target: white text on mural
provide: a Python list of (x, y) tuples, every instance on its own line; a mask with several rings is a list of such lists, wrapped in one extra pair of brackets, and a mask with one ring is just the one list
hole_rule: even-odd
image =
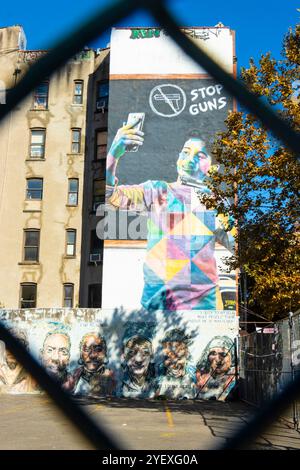
[(198, 101), (190, 105), (189, 110), (190, 114), (197, 115), (201, 112), (213, 111), (214, 110), (219, 110), (226, 106), (227, 100), (225, 96), (222, 96), (222, 91), (223, 87), (221, 84), (211, 85), (207, 87), (198, 88), (191, 90), (191, 102)]

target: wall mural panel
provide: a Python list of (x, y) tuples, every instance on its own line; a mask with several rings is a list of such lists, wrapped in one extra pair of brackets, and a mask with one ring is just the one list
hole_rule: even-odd
[[(128, 287), (121, 300), (121, 305), (150, 310), (182, 311), (189, 310), (198, 311), (235, 310), (235, 273), (229, 273), (226, 265), (220, 271), (217, 264), (217, 251), (223, 250), (223, 258), (231, 256), (235, 249), (234, 236), (234, 221), (226, 218), (204, 205), (202, 196), (209, 193), (208, 181), (211, 171), (219, 171), (211, 153), (212, 145), (218, 131), (223, 129), (228, 112), (234, 108), (234, 101), (222, 85), (189, 60), (185, 54), (177, 48), (164, 31), (140, 30), (141, 34), (124, 29), (113, 29), (111, 38), (110, 87), (108, 128), (108, 149), (106, 172), (106, 203), (96, 213), (103, 218), (97, 225), (97, 235), (105, 240), (102, 291), (103, 307), (111, 306), (111, 287), (114, 283), (114, 271), (123, 272), (122, 278)], [(191, 28), (185, 33), (194, 34), (193, 38), (216, 54), (224, 66), (231, 63), (229, 72), (233, 73), (233, 36), (229, 28)], [(135, 263), (134, 250), (139, 250), (144, 239), (147, 246), (143, 267), (138, 273), (127, 266)], [(113, 262), (113, 251), (129, 247), (127, 262), (122, 264)], [(130, 286), (143, 283), (143, 288), (139, 300), (130, 296)]]
[[(208, 313), (204, 311), (175, 313), (159, 311), (154, 312), (115, 310), (104, 311), (87, 309), (37, 309), (36, 311), (2, 310), (0, 317), (13, 333), (57, 381), (64, 389), (74, 396), (99, 398), (106, 397), (188, 399), (205, 399), (224, 400), (232, 394), (236, 379), (235, 347), (234, 342), (237, 330), (237, 318), (234, 311)], [(26, 372), (6, 348), (4, 343), (0, 340), (0, 393), (42, 393), (38, 385)]]

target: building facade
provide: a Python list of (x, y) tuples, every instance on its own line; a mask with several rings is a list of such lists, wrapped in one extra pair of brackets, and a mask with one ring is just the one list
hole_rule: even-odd
[[(6, 308), (100, 306), (102, 266), (101, 243), (95, 235), (95, 209), (104, 197), (104, 189), (108, 95), (108, 49), (97, 51), (86, 49), (66, 63), (64, 67), (45, 80), (10, 113), (0, 126), (0, 148), (1, 160), (0, 181), (1, 259), (0, 282), (0, 306)], [(30, 51), (25, 49), (26, 41), (25, 35), (20, 25), (0, 29), (0, 80), (7, 91), (20, 81), (29, 68), (45, 51)]]
[[(140, 273), (145, 254), (146, 241), (105, 240), (106, 271), (103, 276), (103, 242), (95, 231), (100, 218), (96, 216), (97, 207), (105, 200), (105, 173), (107, 146), (109, 79), (113, 90), (119, 78), (124, 116), (120, 114), (117, 91), (113, 95), (111, 121), (120, 117), (125, 120), (127, 116), (128, 100), (141, 108), (140, 97), (146, 95), (146, 91), (136, 88), (142, 83), (139, 65), (133, 60), (131, 65), (123, 63), (123, 47), (133, 47), (135, 51), (140, 49), (139, 43), (145, 45), (148, 52), (142, 54), (144, 66), (147, 70), (145, 86), (161, 72), (162, 60), (148, 60), (148, 56), (157, 52), (159, 35), (141, 39), (130, 29), (122, 31), (128, 38), (115, 46), (115, 60), (109, 48), (99, 50), (85, 49), (70, 60), (63, 67), (42, 83), (7, 116), (0, 126), (0, 217), (2, 228), (1, 234), (0, 307), (9, 308), (111, 307), (116, 303), (137, 308), (143, 283)], [(20, 81), (31, 65), (47, 51), (35, 50), (26, 50), (26, 37), (21, 26), (0, 28), (0, 81), (8, 91)], [(197, 38), (210, 49), (210, 41), (220, 43), (215, 31), (206, 31), (199, 28)], [(214, 109), (203, 112), (205, 103), (199, 103), (198, 115), (191, 111), (192, 118), (198, 119), (199, 115), (211, 115), (213, 130), (215, 125)], [(227, 46), (228, 63), (227, 68), (230, 73), (235, 73), (235, 65)], [(182, 67), (178, 76), (181, 81), (186, 65), (184, 59), (176, 61), (175, 69)], [(209, 79), (204, 73), (189, 75), (195, 79), (195, 85)], [(139, 170), (148, 171), (149, 164), (155, 170), (148, 155)], [(126, 249), (130, 249), (131, 277), (126, 275), (128, 261)], [(127, 292), (130, 285), (136, 285), (127, 305)], [(127, 102), (122, 91), (127, 84), (129, 88)], [(170, 79), (166, 68), (163, 77)], [(225, 58), (223, 51), (215, 56)], [(231, 285), (229, 295), (235, 295)], [(134, 269), (139, 271), (133, 279)], [(168, 56), (173, 57), (171, 47)], [(114, 291), (117, 282), (119, 292)], [(123, 270), (114, 268), (123, 265)], [(149, 116), (145, 125), (149, 126)], [(137, 76), (139, 80), (130, 80)], [(150, 46), (153, 41), (156, 47)]]
[[(210, 399), (225, 400), (233, 393), (237, 375), (235, 341), (238, 331), (235, 296), (235, 273), (225, 274), (221, 257), (233, 246), (222, 222), (200, 202), (200, 194), (206, 190), (205, 177), (213, 161), (204, 144), (211, 144), (216, 131), (221, 130), (227, 112), (235, 105), (221, 85), (187, 58), (161, 29), (117, 28), (112, 31), (110, 48), (97, 51), (84, 49), (40, 85), (7, 116), (0, 126), (1, 177), (0, 181), (1, 223), (0, 319), (69, 394), (80, 396), (122, 396), (128, 398)], [(21, 26), (0, 29), (0, 79), (8, 91), (20, 80), (29, 68), (45, 51), (25, 51), (26, 39)], [(233, 58), (234, 32), (219, 25), (213, 28), (195, 28), (184, 32), (205, 45), (233, 75), (235, 67)], [(0, 393), (38, 393), (38, 387), (0, 340)], [(124, 131), (131, 140), (141, 118), (143, 127), (143, 146), (137, 151), (136, 139), (123, 145)], [(108, 237), (105, 228), (109, 214), (113, 216), (112, 233)], [(100, 218), (98, 209), (106, 200), (105, 211)], [(195, 159), (196, 171), (188, 171)], [(107, 147), (113, 140), (114, 144), (107, 153)]]

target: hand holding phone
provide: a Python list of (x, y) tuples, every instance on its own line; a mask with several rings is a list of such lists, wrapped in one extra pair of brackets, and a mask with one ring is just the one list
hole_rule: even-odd
[[(144, 125), (145, 113), (129, 113), (128, 116), (126, 126), (130, 126), (130, 129), (132, 129), (136, 131), (142, 131), (143, 125)], [(126, 146), (126, 151), (130, 152), (134, 152), (138, 151), (139, 145), (137, 144), (130, 144)]]
[(141, 129), (142, 129), (144, 121), (145, 113), (129, 113), (127, 123), (124, 122), (122, 127), (118, 129), (118, 130), (113, 141), (109, 152), (115, 159), (119, 159), (121, 157), (127, 152), (136, 152), (139, 146), (143, 145), (144, 139), (144, 134)]

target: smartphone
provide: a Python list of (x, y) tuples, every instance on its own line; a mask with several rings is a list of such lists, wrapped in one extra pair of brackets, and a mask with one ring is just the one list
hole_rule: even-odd
[[(129, 113), (128, 115), (127, 124), (126, 122), (127, 125), (136, 122), (136, 124), (132, 127), (135, 129), (141, 131), (143, 127), (145, 117), (145, 113)], [(126, 149), (129, 152), (134, 152), (138, 151), (139, 145), (135, 145), (133, 144), (127, 146)]]

